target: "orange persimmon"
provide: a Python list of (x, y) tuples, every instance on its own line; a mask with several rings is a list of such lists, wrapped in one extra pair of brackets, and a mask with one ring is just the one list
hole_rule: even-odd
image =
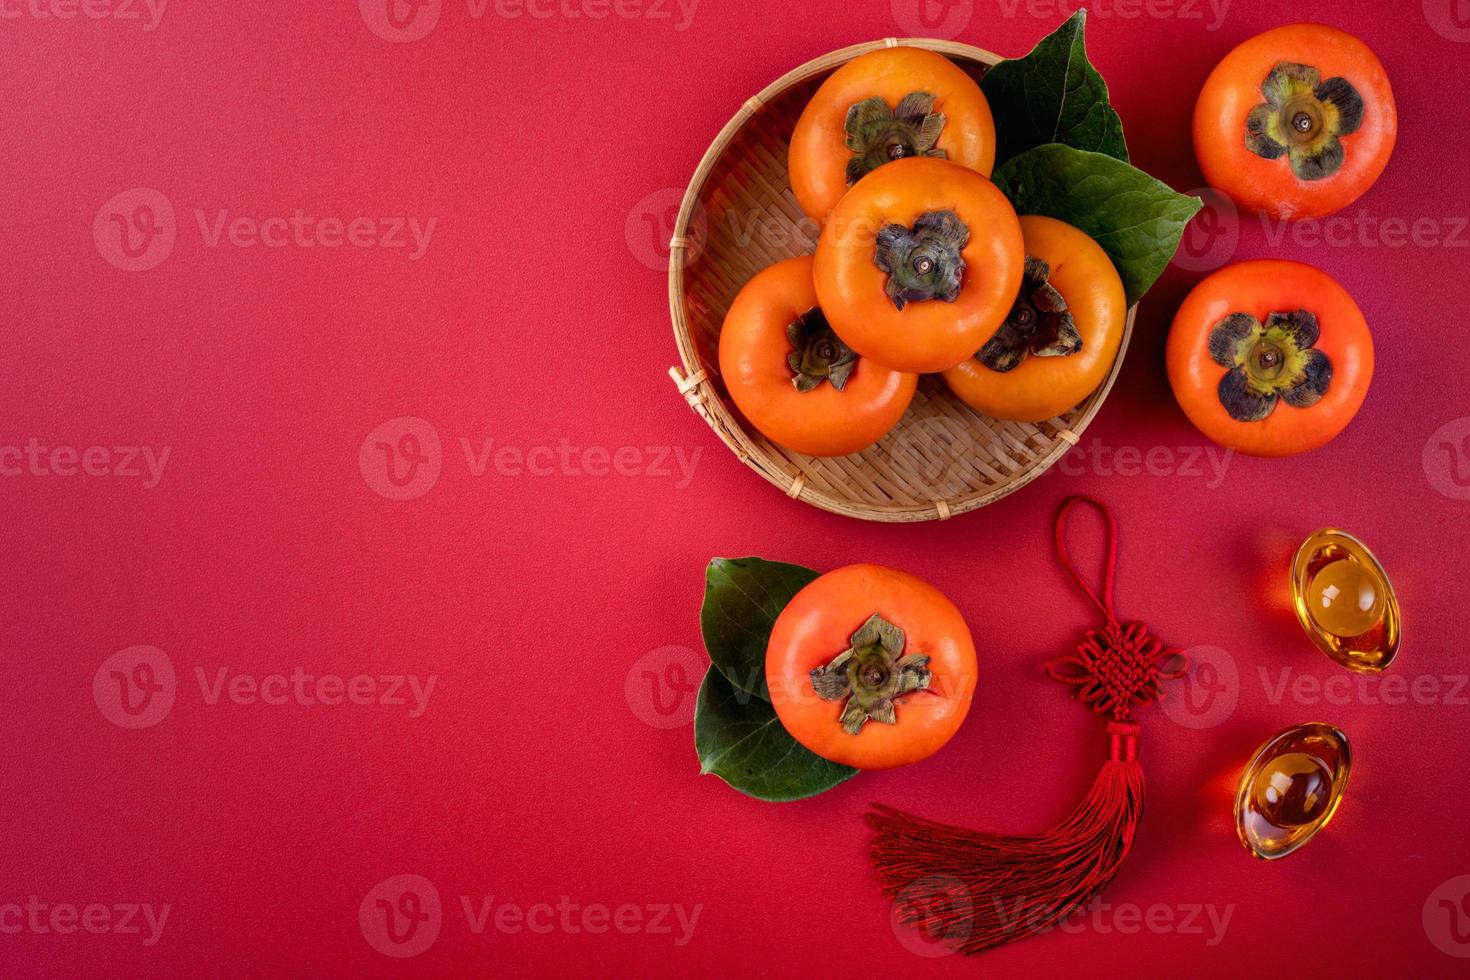
[(1048, 216), (1023, 216), (1019, 219), (1024, 238), (1026, 263), (1022, 288), (1005, 322), (972, 357), (944, 373), (944, 379), (957, 396), (977, 411), (1002, 419), (1030, 422), (1048, 420), (1076, 406), (1104, 380), (1118, 353), (1128, 313), (1122, 282), (1107, 253), (1081, 230)]
[(863, 176), (893, 161), (910, 157), (942, 157), (989, 177), (995, 156), (995, 130), (988, 103), (975, 79), (942, 55), (918, 48), (899, 46), (857, 57), (832, 73), (815, 93), (796, 124), (789, 150), (788, 170), (796, 200), (809, 217), (823, 222), (847, 190)]
[(832, 329), (856, 351), (896, 370), (921, 373), (945, 371), (972, 356), (1006, 319), (1021, 286), (1025, 251), (1020, 225), (1010, 202), (989, 180), (972, 170), (937, 159), (917, 157), (890, 163), (866, 177), (847, 194), (832, 213), (817, 246), (814, 263), (815, 289)]
[(1315, 24), (1296, 24), (1273, 29), (1243, 42), (1224, 58), (1206, 80), (1193, 113), (1193, 139), (1199, 163), (1206, 180), (1243, 207), (1284, 219), (1322, 216), (1341, 209), (1359, 198), (1383, 172), (1396, 141), (1397, 119), (1393, 94), (1383, 65), (1363, 41), (1338, 29)]
[(910, 574), (880, 565), (861, 564), (842, 567), (817, 578), (795, 595), (778, 616), (769, 638), (764, 669), (772, 703), (784, 728), (800, 743), (823, 758), (862, 769), (884, 769), (919, 761), (934, 753), (956, 733), (969, 711), (977, 680), (976, 654), (968, 625), (954, 604), (930, 584)]
[(1311, 266), (1287, 260), (1251, 260), (1224, 267), (1200, 282), (1185, 299), (1173, 321), (1165, 349), (1169, 382), (1182, 409), (1198, 429), (1220, 445), (1255, 456), (1285, 456), (1321, 447), (1341, 432), (1361, 407), (1371, 382), (1375, 349), (1363, 314), (1346, 290), (1329, 275)]
[(719, 339), (720, 374), (733, 401), (752, 424), (774, 442), (794, 451), (817, 456), (836, 456), (856, 452), (876, 442), (898, 422), (914, 395), (918, 376), (889, 369), (857, 355), (834, 334), (823, 317), (813, 285), (810, 255), (782, 261), (758, 273), (738, 294), (726, 316)]

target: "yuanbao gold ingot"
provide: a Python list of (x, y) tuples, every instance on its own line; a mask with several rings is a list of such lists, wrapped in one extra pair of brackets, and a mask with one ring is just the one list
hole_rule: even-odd
[(1266, 860), (1281, 859), (1301, 847), (1329, 822), (1341, 802), (1351, 766), (1351, 751), (1344, 732), (1326, 723), (1307, 723), (1290, 728), (1273, 737), (1258, 749), (1242, 775), (1235, 802), (1236, 830), (1243, 845), (1256, 857)]
[(1336, 662), (1356, 672), (1375, 673), (1389, 667), (1399, 651), (1401, 636), (1400, 608), (1388, 577), (1371, 551), (1356, 537), (1334, 528), (1324, 528), (1307, 537), (1293, 560), (1291, 579), (1294, 606), (1300, 623), (1317, 646)]

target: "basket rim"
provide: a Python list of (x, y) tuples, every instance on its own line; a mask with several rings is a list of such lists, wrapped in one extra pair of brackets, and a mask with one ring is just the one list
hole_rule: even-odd
[(668, 371), (686, 401), (740, 460), (790, 497), (842, 516), (879, 522), (903, 523), (945, 519), (983, 507), (1021, 489), (1051, 468), (1079, 439), (1105, 402), (1121, 370), (1135, 324), (1137, 303), (1128, 309), (1118, 350), (1107, 376), (1082, 404), (1083, 410), (1070, 426), (1058, 426), (1056, 445), (1028, 465), (1026, 472), (1000, 487), (971, 491), (957, 498), (920, 503), (869, 504), (837, 496), (818, 487), (807, 487), (804, 475), (767, 465), (766, 454), (717, 393), (702, 363), (687, 317), (684, 283), (689, 227), (708, 178), (733, 139), (760, 109), (795, 85), (867, 53), (906, 45), (991, 66), (1004, 59), (989, 50), (960, 42), (926, 38), (887, 38), (844, 47), (810, 60), (778, 77), (741, 105), (708, 146), (685, 190), (669, 245), (669, 300), (673, 330), (682, 365)]

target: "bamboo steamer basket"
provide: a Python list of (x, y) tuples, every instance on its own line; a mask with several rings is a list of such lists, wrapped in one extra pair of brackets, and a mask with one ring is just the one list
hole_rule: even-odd
[(912, 522), (949, 518), (999, 500), (1040, 476), (1078, 440), (1113, 387), (1131, 336), (1137, 307), (1129, 310), (1119, 353), (1101, 386), (1078, 406), (1056, 418), (1036, 424), (998, 420), (975, 412), (953, 395), (939, 376), (925, 376), (900, 423), (873, 447), (844, 457), (819, 458), (788, 451), (765, 438), (738, 413), (718, 377), (718, 340), (724, 317), (737, 292), (759, 271), (780, 260), (811, 252), (820, 230), (797, 206), (787, 176), (787, 149), (797, 119), (820, 83), (837, 67), (858, 56), (887, 47), (914, 46), (945, 55), (978, 80), (1001, 57), (982, 49), (951, 41), (891, 38), (844, 48), (813, 60), (780, 78), (745, 103), (710, 145), (685, 193), (670, 243), (669, 294), (674, 332), (682, 364), (669, 372), (686, 401), (744, 463), (793, 498), (834, 513), (871, 521)]

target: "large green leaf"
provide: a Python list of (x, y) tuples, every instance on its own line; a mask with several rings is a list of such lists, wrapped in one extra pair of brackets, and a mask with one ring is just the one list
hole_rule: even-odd
[(997, 135), (997, 164), (1034, 147), (1049, 143), (1061, 143), (1084, 150), (1100, 152), (1125, 162), (1129, 161), (1120, 117), (1108, 102), (1107, 84), (1087, 59), (1084, 38), (1085, 11), (1079, 10), (1052, 34), (1041, 40), (1026, 57), (1001, 62), (986, 73), (981, 84), (995, 119)]
[(803, 747), (783, 728), (770, 702), (731, 684), (720, 671), (711, 666), (700, 689), (694, 723), (696, 750), (701, 763), (701, 773), (714, 773), (739, 792), (763, 800), (781, 803), (816, 795), (856, 775), (859, 770), (825, 760)]
[(794, 595), (820, 574), (802, 566), (749, 557), (737, 559), (714, 558), (710, 561), (706, 574), (706, 588), (701, 613), (701, 628), (706, 649), (712, 662), (736, 688), (764, 698), (768, 697), (764, 675), (767, 642), (775, 620)]
[(1149, 289), (1173, 257), (1187, 223), (1203, 204), (1199, 198), (1181, 195), (1143, 171), (1107, 155), (1053, 143), (1031, 149), (998, 167), (993, 179), (1021, 215), (1045, 215), (1064, 221), (1084, 231), (1109, 253), (1123, 281), (1130, 306)]

